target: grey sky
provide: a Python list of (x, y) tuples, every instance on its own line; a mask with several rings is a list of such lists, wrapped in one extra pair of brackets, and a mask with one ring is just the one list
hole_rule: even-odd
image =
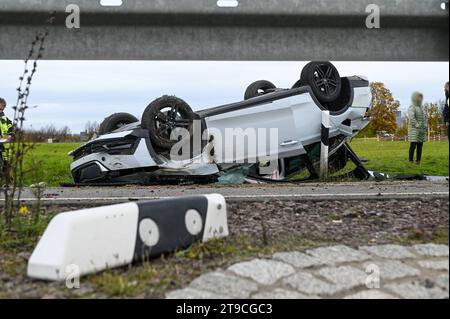
[[(111, 113), (120, 112), (129, 112), (140, 118), (145, 107), (154, 99), (164, 94), (176, 95), (187, 101), (194, 110), (235, 102), (241, 100), (247, 85), (256, 80), (263, 79), (269, 80), (279, 87), (290, 87), (298, 78), (301, 70), (306, 62), (255, 62), (189, 61), (40, 61), (28, 105), (38, 105), (38, 108), (29, 110), (27, 116), (27, 126), (37, 128), (50, 124), (60, 127), (67, 124), (76, 133), (83, 130), (87, 121), (100, 121)], [(372, 81), (383, 81), (401, 103), (402, 110), (408, 107), (411, 93), (416, 90), (423, 91), (426, 101), (433, 102), (443, 99), (443, 86), (449, 77), (449, 63), (425, 62), (334, 62), (341, 75), (365, 75)], [(23, 65), (23, 61), (14, 61), (0, 60), (0, 96), (5, 98), (10, 106), (16, 102), (16, 88)], [(10, 107), (6, 113), (11, 116)]]

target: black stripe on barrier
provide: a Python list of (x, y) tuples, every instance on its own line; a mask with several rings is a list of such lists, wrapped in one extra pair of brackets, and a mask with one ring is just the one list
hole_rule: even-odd
[(330, 129), (322, 124), (321, 127), (321, 141), (325, 146), (329, 146), (329, 131)]
[[(146, 258), (150, 258), (179, 249), (185, 248), (193, 243), (202, 239), (205, 229), (205, 225), (208, 206), (208, 199), (204, 196), (191, 196), (182, 198), (174, 198), (169, 201), (164, 199), (147, 202), (137, 202), (139, 213), (135, 248), (133, 261), (138, 261)], [(191, 225), (186, 224), (190, 221)]]

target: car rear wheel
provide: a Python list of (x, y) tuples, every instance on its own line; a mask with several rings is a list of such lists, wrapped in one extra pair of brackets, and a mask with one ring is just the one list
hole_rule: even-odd
[(118, 129), (123, 126), (129, 124), (140, 121), (137, 118), (131, 114), (127, 113), (115, 113), (102, 120), (104, 121), (100, 124), (98, 134), (101, 135), (106, 134)]
[(310, 62), (303, 68), (300, 79), (300, 84), (310, 86), (315, 97), (322, 103), (327, 103), (332, 102), (338, 98), (341, 92), (342, 82), (339, 73), (334, 65), (329, 62)]
[(244, 97), (245, 100), (255, 97), (259, 96), (272, 92), (276, 89), (275, 85), (269, 81), (263, 80), (259, 80), (249, 85), (245, 92)]
[(163, 96), (150, 103), (143, 113), (141, 123), (143, 128), (148, 130), (149, 132), (151, 142), (158, 147), (169, 151), (178, 140), (171, 139), (173, 131), (178, 128), (182, 128), (187, 130), (192, 136), (192, 125), (194, 117), (194, 113), (188, 104), (181, 99), (174, 96)]

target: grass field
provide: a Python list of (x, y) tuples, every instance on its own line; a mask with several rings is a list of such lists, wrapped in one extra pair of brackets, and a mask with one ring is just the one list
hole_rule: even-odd
[(62, 183), (67, 182), (72, 182), (72, 179), (70, 171), (70, 165), (72, 158), (66, 154), (81, 144), (77, 143), (55, 143), (51, 144), (45, 143), (40, 144), (36, 144), (34, 148), (25, 156), (25, 166), (28, 172), (25, 176), (25, 184), (28, 185), (38, 182), (45, 182), (51, 186), (58, 186)]
[(359, 157), (368, 160), (364, 165), (369, 169), (385, 173), (394, 174), (420, 174), (446, 176), (448, 175), (449, 159), (449, 144), (447, 141), (439, 142), (426, 142), (423, 149), (422, 162), (420, 166), (413, 163), (409, 163), (408, 156), (409, 143), (402, 141), (380, 141), (372, 140), (354, 139), (351, 145)]
[[(428, 142), (424, 144), (423, 159), (421, 166), (408, 163), (408, 150), (409, 144), (406, 142), (398, 142), (369, 140), (355, 139), (351, 144), (354, 149), (359, 156), (367, 160), (366, 167), (372, 170), (393, 174), (417, 174), (440, 175), (448, 175), (449, 155), (449, 146), (448, 142)], [(25, 181), (27, 185), (37, 182), (42, 181), (46, 182), (49, 186), (58, 186), (60, 183), (72, 181), (69, 167), (72, 160), (66, 153), (78, 146), (78, 143), (55, 143), (53, 144), (37, 144), (33, 150), (26, 156), (26, 167), (31, 171), (26, 176)]]

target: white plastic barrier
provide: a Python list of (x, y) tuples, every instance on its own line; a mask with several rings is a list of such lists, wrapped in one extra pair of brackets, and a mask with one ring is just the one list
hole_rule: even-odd
[(328, 170), (329, 148), (329, 142), (330, 120), (330, 113), (327, 109), (326, 111), (322, 111), (321, 124), (321, 142), (320, 165), (320, 178), (325, 180), (328, 176)]
[(50, 280), (63, 280), (68, 276), (67, 272), (76, 267), (81, 275), (95, 272), (132, 263), (143, 259), (157, 256), (180, 248), (184, 248), (197, 241), (205, 242), (213, 238), (228, 236), (226, 204), (224, 197), (218, 194), (211, 194), (158, 200), (143, 202), (134, 202), (68, 212), (59, 214), (53, 218), (29, 259), (27, 272), (29, 277)]

